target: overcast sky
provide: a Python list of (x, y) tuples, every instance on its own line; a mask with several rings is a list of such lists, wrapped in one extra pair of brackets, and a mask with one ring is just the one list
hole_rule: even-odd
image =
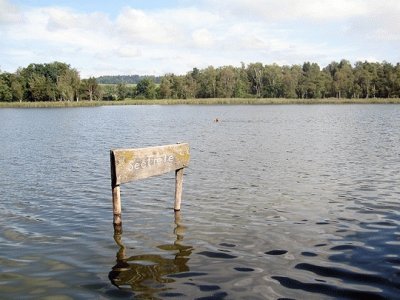
[(15, 72), (18, 67), (24, 67), (31, 63), (44, 63), (58, 61), (67, 63), (78, 70), (83, 78), (90, 76), (127, 74), (160, 75), (167, 73), (184, 74), (196, 67), (231, 65), (238, 66), (242, 63), (261, 62), (265, 64), (301, 64), (306, 61), (317, 62), (323, 67), (335, 60), (348, 59), (353, 63), (359, 60), (400, 62), (400, 1), (396, 0), (207, 0), (192, 1), (182, 0), (169, 1), (101, 0), (91, 1), (77, 0), (73, 1), (29, 0), (0, 0), (0, 71)]

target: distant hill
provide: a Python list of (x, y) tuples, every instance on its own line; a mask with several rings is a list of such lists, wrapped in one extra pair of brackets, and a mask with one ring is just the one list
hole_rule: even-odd
[(101, 76), (95, 79), (100, 84), (136, 84), (145, 78), (149, 78), (153, 80), (156, 83), (160, 83), (162, 77), (161, 76), (157, 76), (149, 75), (151, 76), (131, 75), (116, 75), (114, 76), (108, 75), (104, 76)]

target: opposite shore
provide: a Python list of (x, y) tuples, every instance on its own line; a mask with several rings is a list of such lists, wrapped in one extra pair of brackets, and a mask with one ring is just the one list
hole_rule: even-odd
[(204, 98), (200, 99), (156, 99), (152, 100), (146, 99), (128, 99), (117, 101), (81, 101), (77, 102), (67, 101), (45, 102), (0, 102), (0, 108), (29, 108), (74, 107), (90, 107), (101, 106), (124, 105), (278, 105), (313, 104), (400, 104), (400, 98), (380, 98), (358, 99), (348, 99), (344, 98), (340, 99), (335, 98), (315, 99), (298, 99), (276, 98)]

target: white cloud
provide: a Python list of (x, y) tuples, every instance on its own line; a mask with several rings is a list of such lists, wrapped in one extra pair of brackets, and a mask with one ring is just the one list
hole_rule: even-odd
[[(305, 1), (283, 0), (279, 1), (265, 0), (202, 0), (189, 7), (173, 7), (154, 10), (145, 10), (129, 7), (122, 8), (117, 16), (113, 17), (101, 12), (80, 12), (72, 8), (60, 7), (19, 8), (4, 0), (0, 0), (0, 55), (7, 58), (1, 64), (12, 71), (26, 62), (61, 60), (82, 71), (82, 76), (134, 72), (162, 74), (168, 72), (185, 73), (195, 67), (205, 67), (211, 64), (217, 66), (227, 64), (237, 65), (241, 62), (285, 63), (290, 64), (301, 63), (306, 60), (326, 63), (343, 58), (374, 57), (393, 61), (400, 60), (400, 55), (387, 49), (397, 49), (400, 41), (400, 1), (388, 0), (313, 0)], [(27, 51), (25, 57), (21, 59), (21, 48)], [(381, 43), (383, 47), (376, 48)]]
[(379, 5), (375, 5), (366, 18), (359, 18), (352, 21), (348, 29), (348, 33), (354, 36), (359, 35), (366, 39), (373, 41), (400, 41), (400, 24), (399, 20), (400, 14), (400, 1), (384, 1)]
[(195, 45), (201, 47), (211, 47), (214, 43), (214, 38), (210, 31), (207, 29), (203, 28), (201, 29), (200, 29), (193, 31), (192, 35), (192, 39), (193, 39)]
[[(48, 45), (58, 46), (61, 52), (67, 46), (73, 46), (88, 51), (95, 52), (110, 48), (107, 44), (107, 39), (113, 36), (106, 30), (105, 26), (97, 26), (97, 23), (102, 24), (108, 23), (106, 17), (96, 14), (89, 14), (85, 15), (73, 13), (67, 10), (57, 8), (43, 9), (32, 10), (28, 13), (24, 13), (22, 17), (22, 21), (8, 28), (7, 34), (9, 39), (24, 41), (29, 41), (33, 43), (42, 43), (43, 49)], [(83, 21), (78, 21), (81, 19), (86, 19)]]
[(200, 28), (206, 25), (208, 26), (212, 26), (224, 20), (220, 16), (211, 9), (202, 9), (194, 7), (189, 7), (187, 8), (179, 8), (160, 10), (153, 13), (154, 17), (168, 23), (173, 23), (178, 27), (183, 29), (185, 28), (187, 29)]
[(326, 21), (334, 19), (342, 19), (354, 16), (362, 15), (368, 12), (369, 4), (372, 0), (309, 0), (305, 1), (293, 0), (279, 0), (281, 1), (270, 0), (204, 0), (205, 5), (215, 7), (223, 13), (227, 13), (251, 19), (257, 18), (262, 18), (265, 22), (290, 21), (294, 21), (300, 19), (304, 21), (315, 20)]
[(129, 58), (136, 58), (142, 56), (142, 52), (139, 48), (131, 46), (122, 46), (119, 48), (117, 48), (115, 53), (120, 56), (122, 57)]
[(178, 37), (179, 33), (177, 29), (173, 24), (162, 19), (158, 19), (150, 14), (146, 14), (144, 11), (127, 8), (119, 15), (116, 21), (116, 27), (120, 34), (126, 39), (132, 42), (139, 43), (163, 44), (175, 42)]
[(3, 24), (14, 23), (19, 21), (20, 17), (19, 11), (16, 6), (10, 3), (9, 1), (5, 0), (0, 0), (0, 25)]

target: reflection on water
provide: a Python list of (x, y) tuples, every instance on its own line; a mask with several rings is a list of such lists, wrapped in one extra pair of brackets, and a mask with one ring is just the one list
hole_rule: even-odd
[(140, 254), (127, 256), (127, 250), (122, 240), (122, 227), (118, 226), (114, 226), (114, 239), (119, 248), (116, 256), (118, 261), (109, 274), (109, 278), (112, 284), (121, 289), (131, 289), (132, 291), (142, 293), (141, 295), (151, 296), (153, 293), (168, 290), (167, 284), (176, 281), (172, 278), (166, 276), (189, 271), (188, 262), (193, 249), (191, 246), (183, 245), (184, 227), (181, 223), (181, 211), (175, 212), (175, 225), (174, 232), (176, 239), (170, 244), (159, 245), (158, 248), (167, 252), (166, 255), (170, 258), (155, 254)]

